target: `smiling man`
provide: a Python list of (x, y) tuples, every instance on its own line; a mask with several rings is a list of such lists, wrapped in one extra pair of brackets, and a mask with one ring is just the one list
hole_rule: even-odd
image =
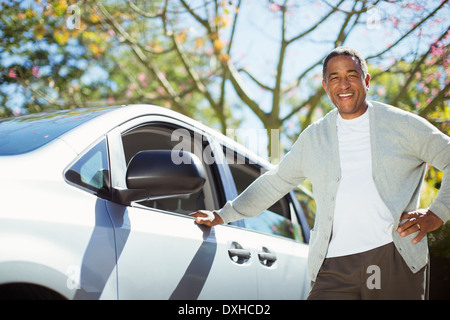
[(370, 77), (367, 71), (367, 67), (359, 63), (359, 59), (355, 56), (343, 55), (331, 55), (326, 61), (326, 67), (324, 67), (323, 82), (323, 86), (332, 102), (338, 110), (343, 119), (352, 119), (361, 116), (367, 110), (368, 104), (366, 100), (366, 92), (369, 88)]
[[(346, 47), (338, 47), (325, 58), (323, 66), (323, 86), (336, 109), (304, 130), (292, 147), (290, 151), (276, 167), (256, 180), (240, 195), (217, 212), (199, 211), (191, 215), (197, 216), (197, 223), (211, 226), (254, 216), (266, 209), (306, 178), (311, 181), (317, 209), (314, 227), (311, 231), (308, 263), (312, 286), (308, 299), (427, 299), (427, 278), (428, 258), (427, 233), (437, 229), (450, 218), (450, 138), (422, 118), (389, 105), (367, 100), (366, 94), (369, 89), (370, 78), (364, 58), (356, 50)], [(440, 190), (429, 209), (418, 209), (419, 197), (427, 163), (443, 171), (443, 178)]]

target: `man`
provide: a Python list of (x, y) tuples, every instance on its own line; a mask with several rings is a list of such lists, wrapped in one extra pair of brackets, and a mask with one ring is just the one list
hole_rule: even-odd
[[(306, 178), (311, 181), (317, 207), (316, 219), (311, 234), (308, 267), (313, 286), (308, 299), (426, 299), (426, 279), (428, 259), (427, 233), (437, 229), (450, 218), (450, 138), (418, 116), (381, 103), (367, 101), (366, 94), (369, 88), (370, 78), (364, 58), (356, 50), (346, 47), (341, 47), (332, 51), (324, 60), (323, 71), (323, 86), (336, 109), (304, 130), (289, 152), (274, 170), (270, 171), (253, 182), (241, 195), (216, 212), (201, 211), (191, 214), (197, 218), (197, 223), (211, 226), (257, 215)], [(427, 163), (443, 171), (441, 189), (429, 209), (418, 209), (420, 191)]]

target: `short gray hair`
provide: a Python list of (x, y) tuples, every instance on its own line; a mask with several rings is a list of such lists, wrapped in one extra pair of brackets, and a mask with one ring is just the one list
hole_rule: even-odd
[(329, 53), (324, 60), (323, 65), (323, 80), (326, 81), (326, 79), (327, 65), (330, 59), (336, 56), (343, 55), (354, 57), (358, 60), (360, 66), (363, 73), (364, 79), (368, 73), (368, 68), (365, 59), (360, 52), (355, 49), (354, 49), (350, 47), (342, 46), (336, 48)]

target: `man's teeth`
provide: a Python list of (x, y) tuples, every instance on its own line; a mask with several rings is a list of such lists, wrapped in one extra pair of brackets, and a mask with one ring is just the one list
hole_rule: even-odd
[(353, 95), (350, 93), (348, 94), (340, 94), (337, 96), (342, 97), (347, 97)]

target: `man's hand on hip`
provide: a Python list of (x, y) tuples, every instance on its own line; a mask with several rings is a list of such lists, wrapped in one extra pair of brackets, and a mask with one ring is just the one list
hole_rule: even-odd
[(415, 232), (420, 231), (414, 239), (413, 238), (413, 243), (418, 243), (427, 233), (435, 230), (439, 228), (444, 222), (435, 214), (432, 211), (424, 209), (420, 209), (410, 212), (404, 212), (400, 218), (400, 220), (408, 220), (398, 227), (397, 232), (403, 237)]

